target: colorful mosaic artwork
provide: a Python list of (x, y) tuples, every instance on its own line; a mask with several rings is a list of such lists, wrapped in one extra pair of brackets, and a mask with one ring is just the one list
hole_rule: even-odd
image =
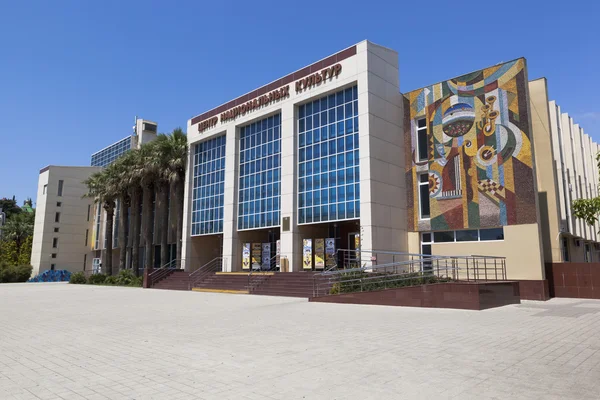
[[(536, 222), (535, 192), (527, 98), (527, 79), (524, 59), (518, 59), (414, 91), (405, 95), (406, 127), (407, 169), (406, 176), (408, 188), (414, 188), (409, 193), (408, 204), (414, 217), (408, 222), (412, 230), (436, 230), (490, 227), (532, 223)], [(430, 202), (429, 219), (420, 219), (418, 182), (421, 174), (428, 174)], [(427, 138), (419, 141), (418, 130), (422, 132), (426, 128)]]

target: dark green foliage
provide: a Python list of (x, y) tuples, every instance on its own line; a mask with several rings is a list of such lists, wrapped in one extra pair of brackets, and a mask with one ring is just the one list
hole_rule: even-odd
[(123, 286), (141, 286), (142, 279), (141, 277), (137, 278), (131, 270), (121, 270), (116, 277), (116, 285)]
[(340, 275), (339, 280), (331, 287), (330, 294), (335, 294), (381, 290), (393, 288), (412, 286), (435, 283), (447, 282), (449, 279), (435, 276), (431, 274), (415, 273), (409, 273), (401, 275), (394, 275), (386, 273), (362, 272), (350, 272)]
[(5, 263), (0, 263), (0, 283), (22, 282), (26, 282), (30, 278), (32, 271), (32, 266), (28, 265), (22, 265), (16, 266)]
[(82, 272), (76, 272), (71, 275), (69, 283), (74, 284), (86, 284), (87, 282), (87, 278), (86, 278), (84, 273)]
[(115, 276), (107, 276), (104, 282), (105, 285), (116, 285), (117, 283), (117, 277)]
[(92, 274), (88, 279), (88, 283), (91, 284), (102, 284), (104, 283), (106, 279), (106, 275), (104, 274)]

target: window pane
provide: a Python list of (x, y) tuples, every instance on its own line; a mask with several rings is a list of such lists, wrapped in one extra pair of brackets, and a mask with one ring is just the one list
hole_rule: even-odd
[(434, 232), (433, 235), (434, 241), (435, 243), (439, 243), (454, 242), (454, 231), (448, 231), (444, 232)]
[(490, 229), (480, 229), (480, 240), (483, 241), (487, 241), (502, 240), (504, 239), (503, 228), (494, 228)]
[(430, 216), (430, 212), (429, 191), (429, 187), (426, 185), (419, 185), (420, 203), (420, 214), (421, 218), (429, 218)]
[(460, 231), (456, 231), (456, 241), (458, 242), (471, 241), (478, 241), (478, 231), (476, 230), (464, 230)]

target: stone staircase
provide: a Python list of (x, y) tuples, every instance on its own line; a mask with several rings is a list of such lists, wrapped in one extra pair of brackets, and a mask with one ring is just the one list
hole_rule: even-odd
[(180, 290), (189, 290), (189, 273), (182, 270), (174, 270), (172, 272), (151, 286), (155, 289)]
[(196, 285), (192, 290), (206, 292), (213, 292), (234, 293), (247, 294), (248, 278), (248, 274), (232, 274), (214, 273)]
[[(252, 276), (252, 281), (255, 285), (249, 293), (248, 287), (248, 273), (213, 273), (206, 278), (199, 282), (191, 289), (195, 291), (262, 295), (281, 296), (305, 298), (313, 297), (313, 278), (316, 272), (288, 272), (276, 273), (257, 273)], [(153, 288), (157, 289), (178, 290), (190, 290), (191, 284), (189, 274), (184, 271), (174, 270), (170, 274), (154, 284)]]
[(313, 293), (313, 282), (314, 272), (285, 272), (281, 273), (276, 273), (265, 280), (252, 291), (251, 294), (261, 295), (282, 296), (306, 298), (312, 297)]

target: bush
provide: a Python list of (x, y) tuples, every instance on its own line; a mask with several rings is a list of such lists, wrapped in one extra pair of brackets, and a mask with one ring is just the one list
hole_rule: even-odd
[(117, 278), (114, 276), (107, 276), (103, 283), (106, 285), (116, 285), (117, 283)]
[(78, 272), (71, 274), (71, 276), (69, 282), (69, 283), (74, 284), (85, 284), (87, 283), (87, 279), (84, 273), (82, 272)]
[(116, 277), (116, 284), (120, 286), (136, 286), (137, 280), (138, 278), (135, 276), (131, 270), (123, 270), (119, 272), (119, 273)]
[(403, 287), (445, 282), (451, 281), (449, 279), (436, 276), (426, 272), (407, 273), (401, 276), (385, 273), (357, 271), (344, 273), (339, 276), (339, 281), (333, 284), (329, 292), (330, 295), (345, 293), (373, 291), (380, 290)]
[(92, 274), (88, 279), (88, 283), (91, 284), (102, 284), (104, 283), (106, 279), (106, 275), (104, 274)]
[(4, 283), (25, 282), (30, 278), (32, 271), (32, 266), (28, 265), (18, 265), (20, 266), (9, 265), (6, 263), (0, 263), (0, 283)]

